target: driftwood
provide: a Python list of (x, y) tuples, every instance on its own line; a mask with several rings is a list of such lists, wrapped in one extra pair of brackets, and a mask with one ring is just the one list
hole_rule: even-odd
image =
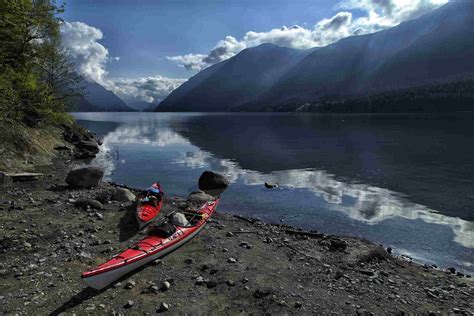
[(40, 173), (28, 173), (24, 172), (26, 173), (5, 173), (4, 176), (11, 178), (14, 182), (18, 182), (35, 181), (39, 179), (44, 174)]

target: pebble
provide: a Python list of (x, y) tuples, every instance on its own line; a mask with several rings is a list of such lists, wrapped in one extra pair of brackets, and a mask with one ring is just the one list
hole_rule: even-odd
[(222, 251), (223, 252), (227, 252), (230, 251), (226, 248), (223, 248)]
[(124, 308), (130, 308), (134, 305), (134, 301), (132, 300), (128, 300), (126, 304), (125, 303)]
[(170, 289), (171, 285), (170, 282), (166, 281), (164, 281), (161, 285), (161, 289), (162, 291), (166, 291)]
[(187, 264), (191, 264), (195, 261), (191, 258), (188, 258), (184, 260), (184, 263)]
[(152, 264), (154, 266), (160, 265), (162, 262), (162, 260), (158, 259), (157, 259), (153, 261)]
[(196, 280), (195, 284), (197, 285), (201, 285), (205, 283), (205, 281), (203, 277), (201, 276), (200, 276), (196, 278)]
[(168, 311), (170, 307), (169, 306), (167, 303), (163, 302), (162, 302), (157, 310), (158, 313)]
[(235, 282), (232, 280), (227, 280), (226, 282), (228, 286), (235, 286)]
[(234, 235), (235, 234), (231, 232), (227, 232), (226, 235), (228, 237), (233, 237)]
[(294, 307), (297, 308), (301, 308), (302, 307), (302, 303), (297, 301), (297, 302), (294, 303)]
[(103, 220), (104, 218), (103, 214), (99, 213), (100, 212), (95, 212), (94, 214), (99, 220)]
[(236, 259), (232, 257), (228, 258), (227, 262), (230, 263), (237, 263), (237, 259)]
[(449, 267), (451, 268), (447, 268), (446, 271), (450, 273), (455, 274), (456, 273), (456, 269), (453, 267)]
[(125, 289), (131, 289), (135, 287), (136, 286), (136, 282), (132, 280), (131, 280), (127, 282), (125, 286)]
[(149, 291), (153, 293), (158, 294), (159, 292), (159, 287), (155, 285), (151, 285), (149, 288)]

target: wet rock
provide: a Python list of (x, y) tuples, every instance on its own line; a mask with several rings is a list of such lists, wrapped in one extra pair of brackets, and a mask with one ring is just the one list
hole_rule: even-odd
[(98, 185), (101, 181), (104, 174), (103, 170), (97, 167), (91, 166), (86, 166), (88, 167), (83, 167), (71, 170), (68, 174), (65, 181), (72, 187), (83, 188), (94, 187)]
[(269, 189), (276, 188), (278, 187), (278, 184), (274, 184), (265, 182), (264, 185), (265, 187)]
[(135, 201), (136, 198), (134, 194), (129, 190), (125, 188), (115, 188), (112, 198), (113, 200), (121, 202), (128, 202)]
[(97, 200), (85, 198), (84, 198), (76, 200), (73, 204), (76, 205), (74, 206), (85, 208), (89, 207), (93, 209), (101, 210), (105, 208), (104, 207), (102, 203)]
[(222, 175), (215, 173), (211, 171), (206, 171), (204, 172), (203, 172), (199, 179), (199, 189), (203, 191), (220, 190), (225, 190), (229, 185), (229, 183), (227, 179)]

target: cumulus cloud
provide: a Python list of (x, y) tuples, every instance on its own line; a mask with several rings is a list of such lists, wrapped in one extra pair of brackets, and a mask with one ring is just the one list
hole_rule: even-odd
[(98, 42), (103, 38), (103, 33), (99, 29), (81, 22), (64, 22), (61, 27), (61, 31), (63, 44), (74, 60), (78, 71), (85, 79), (97, 82), (107, 89), (112, 91), (126, 101), (144, 101), (149, 103), (159, 101), (165, 98), (169, 93), (175, 89), (185, 81), (185, 79), (175, 79), (158, 76), (134, 79), (122, 78), (109, 78), (106, 64), (111, 61), (119, 61), (120, 57), (110, 57), (108, 49)]
[[(371, 33), (394, 26), (404, 21), (415, 18), (449, 1), (447, 0), (344, 0), (335, 6), (335, 10), (343, 10), (332, 17), (319, 21), (311, 28), (305, 28), (297, 25), (289, 27), (284, 26), (280, 28), (273, 29), (267, 32), (259, 32), (249, 31), (239, 40), (231, 36), (227, 36), (222, 40), (207, 54), (189, 54), (177, 56), (167, 56), (168, 60), (175, 62), (180, 66), (187, 69), (200, 70), (233, 56), (244, 49), (266, 43), (271, 43), (279, 46), (303, 49), (326, 46), (348, 36)], [(360, 10), (364, 12), (362, 16), (354, 18), (350, 10)]]
[(107, 74), (105, 66), (107, 61), (109, 58), (107, 48), (97, 42), (103, 38), (103, 33), (98, 29), (81, 22), (64, 22), (61, 27), (62, 40), (64, 45), (74, 59), (79, 73), (89, 80), (92, 80), (101, 83)]
[(121, 78), (111, 79), (113, 86), (113, 91), (126, 101), (140, 100), (150, 103), (160, 101), (170, 94), (175, 89), (181, 85), (187, 79), (175, 79), (158, 76), (150, 77), (134, 79)]

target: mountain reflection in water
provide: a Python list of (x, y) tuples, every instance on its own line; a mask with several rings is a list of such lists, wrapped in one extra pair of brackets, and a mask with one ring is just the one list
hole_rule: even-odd
[[(440, 128), (439, 120), (424, 122), (425, 126), (415, 133), (417, 120), (403, 123), (403, 128), (394, 128), (396, 120), (386, 119), (384, 123), (361, 123), (365, 118), (322, 118), (316, 125), (311, 117), (266, 116), (229, 116), (209, 115), (171, 116), (167, 118), (140, 117), (130, 121), (120, 117), (108, 131), (103, 128), (104, 122), (83, 121), (82, 123), (94, 131), (94, 127), (102, 126), (104, 149), (93, 162), (104, 167), (109, 177), (145, 186), (147, 173), (160, 172), (160, 179), (166, 184), (181, 178), (178, 174), (186, 171), (194, 184), (196, 175), (206, 168), (225, 174), (234, 185), (226, 196), (230, 212), (235, 208), (254, 216), (275, 221), (286, 216), (284, 209), (292, 210), (286, 221), (307, 228), (324, 230), (328, 233), (343, 233), (365, 237), (377, 242), (394, 243), (399, 250), (422, 260), (437, 262), (437, 256), (445, 259), (439, 260), (470, 270), (474, 257), (474, 225), (471, 212), (440, 208), (449, 203), (434, 203), (436, 208), (425, 206), (424, 199), (432, 200), (423, 185), (434, 183), (432, 190), (438, 190), (439, 177), (447, 179), (447, 175), (435, 175), (431, 180), (426, 178), (419, 154), (425, 158), (437, 148), (437, 161), (426, 159), (426, 167), (440, 164), (444, 159), (439, 153), (445, 150), (446, 142), (438, 137), (439, 131), (428, 134), (435, 124)], [(458, 126), (445, 135), (448, 139), (468, 137)], [(278, 183), (280, 188), (273, 190), (261, 190), (264, 182)], [(385, 149), (401, 147), (411, 150), (395, 154)], [(411, 179), (389, 178), (397, 171)], [(460, 181), (472, 189), (472, 184), (464, 180), (470, 176), (469, 171)], [(457, 156), (458, 167), (466, 163), (465, 156)], [(461, 154), (461, 149), (450, 147), (450, 154)], [(452, 202), (467, 209), (466, 200)], [(422, 136), (433, 140), (433, 145), (428, 146)], [(398, 137), (404, 133), (410, 134), (409, 140)], [(137, 175), (132, 179), (129, 173), (141, 173), (142, 179)], [(445, 188), (444, 197), (449, 196), (451, 188)], [(394, 163), (395, 156), (408, 156)], [(411, 170), (400, 170), (411, 163)], [(469, 149), (464, 148), (463, 155), (470, 154)], [(393, 188), (405, 186), (405, 190), (393, 190)], [(293, 205), (292, 196), (299, 200)], [(440, 227), (449, 228), (450, 234)], [(431, 225), (427, 229), (421, 222)], [(347, 218), (336, 216), (337, 212)], [(416, 148), (409, 148), (419, 142)], [(412, 189), (418, 183), (420, 188)], [(425, 231), (433, 235), (427, 237)]]

